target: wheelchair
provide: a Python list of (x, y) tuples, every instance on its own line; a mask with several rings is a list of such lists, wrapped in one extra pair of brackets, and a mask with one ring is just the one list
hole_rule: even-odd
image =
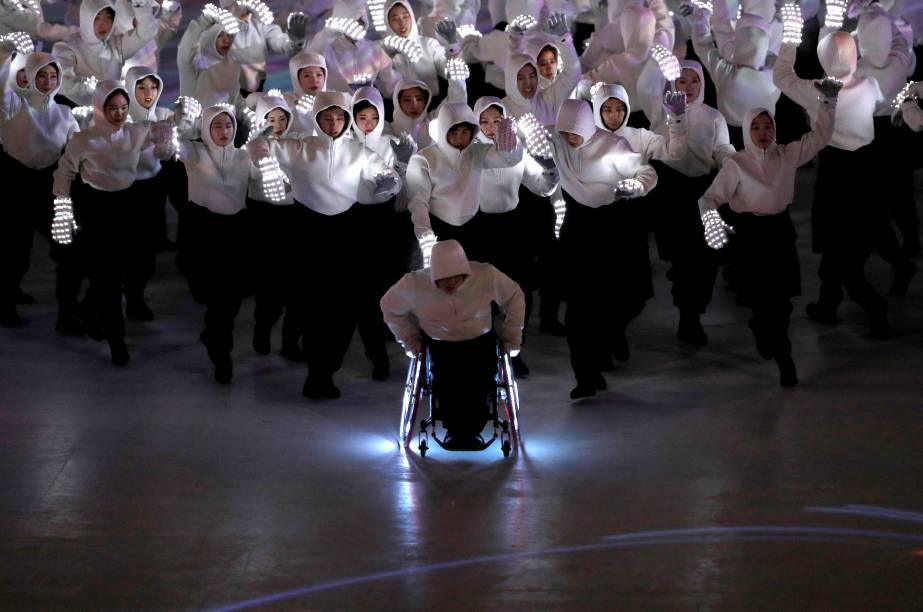
[(421, 412), (421, 407), (428, 408), (428, 416), (419, 420), (419, 427), (417, 431), (418, 447), (421, 457), (425, 457), (431, 437), (441, 448), (452, 451), (482, 451), (499, 439), (503, 457), (508, 457), (514, 445), (518, 446), (520, 441), (519, 422), (519, 393), (509, 355), (497, 346), (498, 365), (496, 379), (496, 392), (490, 394), (487, 402), (488, 412), (488, 423), (492, 425), (492, 436), (486, 441), (480, 438), (476, 443), (463, 447), (446, 444), (447, 437), (444, 430), (441, 438), (436, 424), (442, 420), (438, 398), (433, 395), (430, 351), (425, 348), (411, 359), (406, 379), (402, 405), (402, 413), (399, 433), (404, 449), (408, 449), (414, 437), (414, 426)]

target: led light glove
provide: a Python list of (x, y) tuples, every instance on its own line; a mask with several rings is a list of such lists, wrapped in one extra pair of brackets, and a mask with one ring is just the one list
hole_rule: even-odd
[(630, 199), (641, 196), (643, 193), (643, 186), (641, 182), (633, 178), (619, 180), (614, 193), (617, 199)]
[(71, 112), (74, 117), (80, 121), (85, 119), (93, 115), (94, 111), (93, 106), (80, 106), (72, 109)]
[(75, 78), (76, 89), (84, 96), (92, 96), (98, 83), (98, 80), (95, 76), (91, 75), (89, 76), (83, 76)]
[(155, 153), (159, 159), (166, 159), (175, 155), (178, 150), (178, 131), (175, 125), (167, 121), (159, 121), (151, 124), (150, 131), (151, 138), (154, 144)]
[(304, 41), (307, 35), (307, 29), (309, 21), (308, 16), (301, 12), (297, 12), (289, 15), (287, 22), (287, 32), (290, 40), (296, 43)]
[(385, 0), (368, 0), (367, 5), (374, 29), (378, 32), (383, 32), (387, 31), (386, 20), (384, 13)]
[(496, 145), (499, 151), (506, 153), (514, 151), (518, 143), (515, 126), (513, 120), (509, 118), (503, 118), (500, 123), (496, 140)]
[[(373, 75), (369, 73), (354, 74), (348, 85), (351, 91), (354, 93), (363, 87), (372, 85)], [(312, 106), (313, 108), (313, 101)]]
[(457, 32), (460, 37), (464, 39), (470, 37), (480, 38), (484, 35), (473, 26), (474, 25), (466, 24), (457, 27)]
[(438, 22), (435, 27), (435, 31), (441, 38), (445, 40), (446, 44), (450, 46), (458, 42), (459, 36), (459, 31), (455, 22), (449, 19), (445, 19)]
[(705, 239), (708, 246), (715, 250), (720, 249), (728, 243), (728, 233), (734, 233), (733, 227), (724, 222), (719, 213), (713, 209), (709, 209), (701, 212), (701, 218), (703, 223)]
[(220, 23), (224, 32), (235, 37), (240, 31), (239, 21), (232, 13), (213, 4), (206, 4), (202, 11), (202, 16), (208, 24)]
[(669, 117), (678, 117), (684, 115), (687, 105), (686, 95), (684, 92), (676, 91), (669, 91), (664, 94), (664, 100), (663, 105)]
[(804, 22), (801, 8), (795, 3), (790, 2), (783, 5), (780, 9), (780, 13), (783, 25), (783, 31), (782, 42), (789, 44), (800, 45), (802, 41)]
[(846, 0), (826, 0), (825, 4), (826, 8), (826, 12), (824, 20), (824, 27), (838, 30), (842, 27), (846, 10)]
[(40, 5), (37, 0), (4, 0), (0, 4), (2, 7), (11, 12), (33, 12), (36, 16), (41, 15)]
[(536, 158), (552, 158), (553, 152), (550, 134), (541, 123), (539, 123), (532, 113), (527, 113), (516, 120), (515, 125), (524, 135), (526, 147), (530, 155)]
[(423, 258), (423, 267), (426, 268), (430, 267), (431, 253), (432, 249), (438, 239), (432, 231), (426, 231), (418, 240), (419, 245)]
[(561, 12), (557, 12), (550, 16), (547, 22), (547, 27), (548, 33), (555, 37), (559, 38), (563, 37), (569, 33), (568, 27), (565, 14)]
[(470, 70), (467, 64), (461, 57), (455, 57), (447, 60), (445, 69), (448, 80), (465, 82), (470, 76)]
[(182, 4), (177, 0), (163, 0), (160, 5), (162, 13), (173, 13), (180, 9)]
[(0, 36), (0, 45), (5, 51), (15, 53), (21, 55), (27, 55), (34, 52), (34, 45), (32, 40), (27, 33), (19, 31)]
[(242, 9), (256, 15), (260, 22), (265, 25), (271, 25), (274, 21), (274, 16), (272, 11), (265, 3), (260, 0), (238, 0), (237, 5)]
[(522, 35), (538, 26), (538, 22), (530, 15), (522, 14), (515, 17), (508, 25), (505, 31), (508, 33), (518, 35)]
[(679, 61), (675, 55), (664, 47), (658, 44), (651, 49), (651, 55), (657, 63), (660, 70), (667, 81), (671, 83), (680, 77), (681, 71)]
[(423, 50), (418, 42), (405, 38), (393, 35), (388, 35), (382, 41), (382, 46), (391, 51), (402, 54), (412, 63), (419, 62), (423, 55)]
[(819, 91), (821, 95), (830, 100), (836, 99), (843, 86), (843, 82), (837, 79), (828, 77), (819, 82), (814, 82), (814, 87)]
[(355, 42), (364, 38), (366, 34), (366, 30), (358, 21), (346, 18), (333, 17), (328, 19), (324, 22), (326, 28), (344, 35)]
[(51, 232), (52, 238), (56, 243), (64, 245), (72, 244), (75, 232), (79, 229), (75, 221), (72, 201), (70, 197), (56, 197), (54, 201), (54, 216), (51, 227)]
[(378, 172), (374, 177), (375, 185), (373, 192), (376, 197), (389, 197), (395, 195), (400, 189), (401, 184), (399, 179), (391, 169)]
[(287, 178), (281, 169), (277, 159), (271, 155), (260, 159), (258, 165), (261, 177), (261, 187), (264, 197), (271, 202), (276, 203), (282, 202), (285, 198), (285, 183)]
[(556, 219), (555, 220), (555, 235), (557, 239), (560, 239), (560, 234), (564, 221), (566, 209), (566, 202), (562, 199), (553, 200), (553, 205)]
[(305, 94), (298, 99), (295, 109), (297, 113), (303, 114), (307, 114), (311, 112), (313, 108), (315, 101), (315, 96), (309, 94)]

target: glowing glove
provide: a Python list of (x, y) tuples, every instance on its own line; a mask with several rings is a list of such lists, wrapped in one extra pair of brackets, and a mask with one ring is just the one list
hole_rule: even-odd
[(207, 24), (211, 24), (220, 23), (224, 32), (230, 35), (235, 36), (240, 32), (239, 21), (232, 13), (213, 4), (207, 4), (203, 9), (201, 15)]
[(176, 155), (179, 149), (178, 128), (173, 124), (167, 121), (159, 121), (151, 124), (150, 130), (151, 140), (153, 141), (156, 156), (160, 159), (166, 159)]
[(309, 94), (305, 94), (298, 99), (295, 109), (297, 113), (302, 114), (307, 114), (311, 112), (313, 108), (315, 101), (315, 96)]
[(525, 144), (529, 154), (545, 167), (540, 160), (551, 160), (550, 165), (554, 168), (553, 155), (553, 148), (551, 142), (551, 136), (544, 126), (540, 124), (533, 114), (527, 113), (521, 117), (516, 121), (516, 125), (522, 132), (525, 139)]
[(783, 33), (782, 42), (789, 44), (800, 45), (802, 41), (802, 37), (804, 22), (801, 9), (797, 4), (789, 2), (783, 5), (780, 10), (783, 24)]
[(452, 45), (458, 42), (459, 36), (458, 28), (455, 22), (449, 19), (445, 19), (438, 22), (435, 27), (435, 30), (438, 35), (443, 38), (448, 45)]
[(373, 80), (373, 75), (368, 73), (354, 74), (348, 84), (350, 91), (354, 93), (363, 87), (370, 86)]
[(464, 38), (472, 37), (481, 38), (483, 35), (472, 25), (466, 24), (457, 27), (457, 32), (459, 37)]
[(297, 12), (289, 15), (287, 23), (287, 32), (290, 40), (297, 43), (303, 41), (306, 37), (309, 20), (308, 16), (301, 12)]
[(90, 117), (94, 114), (94, 110), (92, 106), (80, 106), (72, 109), (71, 112), (74, 117), (78, 120), (78, 123), (83, 121)]
[(281, 169), (277, 159), (271, 155), (260, 159), (258, 165), (261, 177), (261, 187), (264, 197), (271, 202), (276, 203), (282, 202), (285, 198), (285, 183), (287, 178)]
[(687, 106), (686, 95), (684, 92), (676, 91), (670, 91), (664, 94), (664, 101), (663, 106), (669, 116), (676, 117), (684, 115)]
[(406, 165), (412, 156), (417, 150), (417, 145), (411, 136), (406, 132), (402, 132), (399, 141), (390, 140), (390, 144), (395, 160), (401, 164)]
[(385, 13), (384, 15), (385, 0), (368, 0), (367, 5), (374, 29), (378, 32), (383, 32), (387, 31)]
[(27, 12), (31, 12), (37, 16), (41, 16), (41, 10), (39, 0), (3, 0), (2, 5), (7, 11), (20, 13)]
[(725, 246), (728, 242), (728, 233), (733, 233), (734, 229), (730, 225), (726, 224), (717, 211), (713, 209), (708, 209), (701, 213), (701, 217), (704, 228), (705, 240), (709, 247), (716, 250)]
[(642, 195), (643, 189), (642, 183), (636, 179), (632, 178), (628, 178), (619, 181), (614, 192), (617, 199), (630, 199)]
[(374, 178), (375, 182), (375, 186), (372, 193), (377, 197), (389, 197), (394, 195), (400, 190), (400, 181), (393, 171), (389, 169), (383, 170), (377, 173)]
[(75, 221), (72, 200), (68, 197), (56, 197), (54, 201), (54, 216), (51, 227), (51, 231), (52, 239), (59, 244), (65, 245), (72, 244), (75, 233), (79, 229)]
[(530, 15), (522, 14), (515, 17), (508, 25), (505, 32), (517, 35), (522, 35), (538, 26), (538, 22)]
[(0, 36), (0, 47), (9, 52), (15, 53), (19, 55), (27, 55), (34, 52), (34, 45), (32, 39), (24, 32), (18, 31)]
[(94, 93), (98, 83), (98, 79), (94, 76), (90, 75), (91, 76), (85, 76), (75, 77), (74, 81), (75, 83), (75, 88), (79, 93), (81, 95), (90, 96)]
[(557, 12), (549, 17), (547, 24), (548, 31), (552, 36), (560, 38), (569, 33), (568, 27), (565, 14), (560, 12)]
[(842, 27), (846, 10), (846, 0), (825, 0), (826, 12), (824, 22), (824, 28), (840, 29)]
[(173, 13), (180, 9), (182, 4), (177, 0), (163, 0), (161, 3), (161, 11), (164, 13)]
[(815, 82), (814, 86), (820, 93), (823, 97), (830, 99), (836, 99), (843, 86), (843, 82), (837, 79), (828, 77), (819, 82)]
[(448, 80), (465, 82), (470, 76), (470, 70), (467, 64), (461, 57), (455, 57), (447, 60), (445, 69)]
[(346, 18), (334, 17), (336, 18), (328, 18), (325, 22), (326, 28), (344, 35), (355, 42), (364, 38), (366, 34), (366, 29), (357, 21)]
[[(256, 15), (260, 22), (265, 25), (271, 25), (274, 21), (274, 17), (273, 13), (265, 3), (260, 0), (237, 0), (237, 5), (242, 9)], [(304, 21), (308, 21), (306, 17)]]
[(560, 239), (560, 234), (564, 221), (566, 209), (566, 202), (562, 199), (557, 199), (553, 201), (553, 205), (555, 214), (555, 235), (557, 239)]
[(412, 63), (419, 62), (423, 55), (423, 50), (419, 43), (408, 38), (404, 38), (393, 35), (389, 35), (384, 38), (381, 43), (384, 48), (403, 55)]
[(496, 139), (496, 145), (499, 151), (507, 153), (515, 150), (518, 143), (515, 126), (513, 120), (509, 118), (503, 118), (500, 123)]
[(657, 63), (660, 70), (667, 81), (671, 83), (680, 77), (681, 71), (679, 61), (675, 55), (664, 47), (658, 44), (651, 49), (651, 55)]
[(426, 231), (418, 240), (419, 245), (423, 258), (423, 267), (426, 268), (430, 267), (431, 253), (432, 249), (438, 239), (432, 231)]

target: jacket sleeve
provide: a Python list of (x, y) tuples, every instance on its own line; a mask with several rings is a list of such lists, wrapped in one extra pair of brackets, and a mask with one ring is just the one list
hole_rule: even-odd
[(522, 181), (522, 184), (534, 194), (541, 197), (547, 197), (551, 195), (558, 186), (560, 178), (558, 171), (554, 169), (547, 171), (534, 160), (531, 155), (525, 154), (524, 159), (525, 164)]
[(155, 17), (150, 6), (146, 5), (133, 11), (135, 26), (132, 30), (118, 36), (116, 43), (124, 61), (128, 59), (137, 53), (156, 37), (159, 31), (159, 19)]
[(413, 155), (409, 162), (406, 176), (407, 188), (409, 199), (407, 207), (410, 212), (416, 236), (420, 238), (424, 233), (432, 231), (429, 217), (430, 203), (433, 188), (429, 171), (429, 165), (426, 159), (419, 155)]
[(704, 212), (708, 210), (717, 210), (723, 203), (729, 203), (735, 192), (739, 184), (739, 171), (736, 163), (731, 160), (727, 160), (722, 166), (712, 183), (698, 201), (699, 211)]
[(615, 53), (618, 46), (622, 44), (620, 33), (618, 31), (618, 24), (609, 23), (601, 29), (593, 33), (589, 45), (580, 57), (580, 69), (586, 72), (591, 71), (605, 61), (609, 55)]
[(178, 45), (176, 61), (179, 75), (180, 87), (180, 95), (187, 96), (194, 96), (196, 88), (198, 73), (195, 62), (198, 51), (198, 44), (203, 31), (197, 20), (192, 20), (188, 25)]
[[(376, 204), (385, 202), (394, 197), (400, 192), (403, 186), (403, 182), (398, 172), (394, 171), (378, 153), (364, 148), (365, 161), (361, 173), (357, 197), (357, 201), (361, 204)], [(396, 186), (389, 192), (378, 195), (374, 194), (376, 183), (376, 174), (388, 171), (393, 175), (397, 182)]]
[(77, 68), (77, 58), (75, 52), (68, 41), (55, 43), (52, 48), (52, 53), (58, 61), (61, 68), (61, 74), (59, 77), (61, 85), (59, 92), (62, 96), (69, 98), (73, 97), (77, 85), (75, 81)]
[(804, 135), (800, 140), (784, 145), (784, 158), (796, 167), (800, 167), (816, 156), (819, 151), (825, 147), (833, 136), (836, 106), (836, 99), (822, 99), (816, 103), (819, 107), (816, 115), (816, 119), (812, 126), (812, 131)]
[(711, 17), (710, 22), (714, 42), (721, 56), (726, 59), (732, 59), (733, 44), (735, 28), (731, 22), (729, 9), (727, 0), (716, 0), (713, 4), (714, 8), (714, 12)]
[(553, 83), (547, 90), (552, 93), (552, 101), (557, 109), (561, 103), (569, 97), (581, 79), (581, 66), (579, 57), (570, 34), (566, 34), (557, 41), (557, 46), (560, 51), (564, 69), (558, 74)]
[(663, 161), (680, 159), (687, 154), (686, 129), (686, 121), (681, 117), (679, 118), (672, 118), (667, 122), (668, 136), (663, 136), (646, 129), (640, 129), (642, 157), (645, 163), (653, 159)]
[(478, 147), (475, 151), (479, 158), (479, 165), (482, 169), (487, 168), (503, 168), (515, 166), (522, 160), (523, 154), (523, 148), (522, 139), (518, 138), (516, 147), (513, 151), (505, 152), (499, 150), (495, 144), (477, 143), (473, 145)]
[(489, 269), (492, 276), (493, 295), (492, 300), (497, 303), (503, 315), (503, 321), (497, 325), (496, 333), (501, 343), (517, 348), (521, 346), (525, 312), (525, 303), (524, 294), (519, 284), (490, 264)]
[(53, 174), (53, 195), (60, 197), (69, 197), (71, 194), (71, 186), (73, 181), (79, 173), (84, 146), (82, 140), (77, 139), (73, 139), (68, 142)]
[(715, 137), (712, 156), (717, 167), (720, 168), (726, 158), (736, 152), (734, 146), (730, 144), (729, 133), (727, 123), (723, 116), (719, 114), (715, 118), (714, 131)]
[(390, 330), (405, 349), (417, 352), (422, 348), (422, 337), (417, 319), (414, 315), (414, 277), (413, 273), (407, 273), (384, 294), (380, 301), (380, 306), (384, 321)]
[(798, 77), (794, 70), (794, 66), (797, 46), (790, 43), (783, 44), (773, 67), (773, 82), (787, 97), (803, 108), (813, 108), (816, 100), (817, 93), (812, 81)]

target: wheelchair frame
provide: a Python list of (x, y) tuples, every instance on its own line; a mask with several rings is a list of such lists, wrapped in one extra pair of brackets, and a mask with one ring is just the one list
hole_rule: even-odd
[[(434, 401), (439, 402), (432, 394), (432, 377), (430, 369), (430, 352), (425, 348), (411, 359), (405, 384), (402, 406), (402, 413), (399, 434), (404, 449), (408, 449), (414, 434), (414, 425), (417, 420), (420, 407), (424, 401), (428, 401), (429, 415), (419, 421), (418, 438), (418, 449), (422, 457), (425, 457), (429, 444), (430, 435), (441, 447), (446, 448), (444, 439), (438, 436), (436, 424), (439, 419), (434, 413)], [(493, 436), (478, 448), (473, 448), (469, 450), (484, 450), (500, 437), (503, 456), (508, 457), (514, 445), (518, 446), (520, 440), (519, 421), (519, 400), (518, 387), (508, 353), (502, 351), (498, 345), (498, 373), (496, 379), (496, 391), (490, 402), (490, 420), (493, 426)]]

